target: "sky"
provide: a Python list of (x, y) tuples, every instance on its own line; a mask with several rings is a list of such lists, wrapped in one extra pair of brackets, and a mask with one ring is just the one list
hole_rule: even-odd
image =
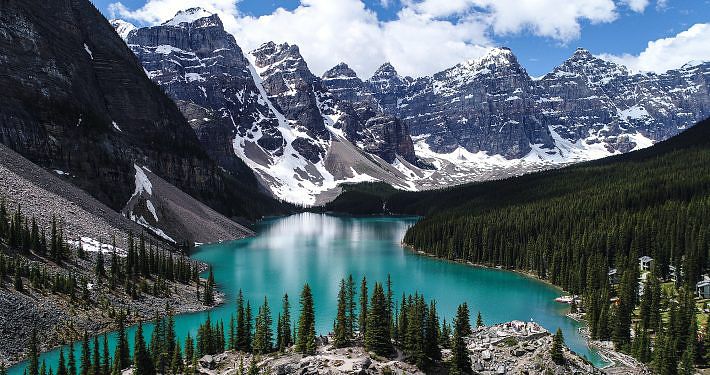
[(319, 75), (340, 62), (345, 62), (363, 78), (368, 78), (383, 62), (390, 62), (401, 74), (415, 77), (429, 75), (470, 59), (481, 57), (492, 47), (505, 46), (510, 48), (531, 76), (539, 76), (549, 72), (571, 55), (577, 47), (586, 48), (597, 56), (623, 64), (633, 71), (651, 71), (660, 72), (679, 67), (688, 62), (710, 60), (710, 0), (119, 0), (91, 0), (109, 18), (119, 18), (141, 26), (159, 24), (171, 18), (179, 10), (197, 6), (219, 14), (227, 30), (232, 33), (243, 50), (249, 51), (268, 41), (297, 44), (312, 71)]

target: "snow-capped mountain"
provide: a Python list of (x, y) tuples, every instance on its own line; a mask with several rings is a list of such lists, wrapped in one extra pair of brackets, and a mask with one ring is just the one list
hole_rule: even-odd
[(415, 183), (421, 188), (505, 176), (583, 160), (588, 160), (645, 147), (670, 137), (710, 114), (708, 76), (710, 72), (710, 62), (690, 64), (663, 74), (632, 74), (623, 66), (594, 57), (588, 50), (578, 49), (570, 58), (544, 77), (533, 80), (520, 65), (512, 52), (506, 48), (495, 48), (483, 57), (462, 63), (431, 76), (418, 78), (401, 77), (390, 63), (383, 64), (370, 79), (363, 81), (346, 65), (340, 64), (324, 74), (323, 83), (337, 99), (353, 102), (367, 102), (408, 123), (414, 139), (417, 156), (435, 165), (438, 171)]
[(601, 153), (626, 152), (669, 137), (709, 114), (708, 74), (710, 63), (690, 65), (662, 74), (631, 74), (625, 67), (595, 57), (587, 50), (579, 49), (565, 62), (540, 79), (532, 79), (508, 48), (494, 48), (481, 58), (462, 63), (429, 77), (416, 78), (400, 77), (389, 63), (385, 64), (368, 80), (363, 82), (350, 72), (348, 81), (330, 80), (327, 86), (334, 95), (345, 100), (375, 99), (384, 112), (397, 116), (408, 122), (414, 135), (435, 153), (449, 153), (460, 148), (472, 153), (483, 151), (490, 155), (501, 155), (510, 160), (524, 158), (542, 149), (545, 154), (567, 158), (560, 149), (560, 140), (575, 143), (594, 158)]
[(416, 163), (412, 142), (405, 124), (391, 116), (385, 116), (373, 110), (359, 110), (346, 103), (340, 105), (322, 85), (321, 79), (310, 72), (296, 45), (267, 43), (249, 54), (250, 61), (237, 44), (233, 36), (226, 32), (218, 16), (196, 7), (178, 13), (175, 17), (158, 26), (136, 29), (127, 33), (127, 43), (139, 59), (150, 78), (172, 96), (210, 154), (223, 167), (231, 171), (243, 161), (258, 175), (264, 187), (277, 197), (291, 202), (312, 204), (335, 197), (339, 183), (374, 180), (384, 180), (402, 188), (413, 189), (405, 175), (396, 167), (401, 159), (403, 163)]
[(494, 48), (481, 58), (469, 60), (431, 76), (417, 78), (401, 77), (390, 63), (383, 64), (369, 79), (363, 80), (343, 62), (319, 77), (312, 73), (296, 45), (267, 43), (245, 55), (232, 35), (225, 31), (218, 16), (195, 7), (181, 12), (160, 26), (136, 29), (120, 21), (112, 22), (142, 63), (148, 75), (173, 97), (204, 145), (221, 166), (237, 174), (242, 161), (255, 171), (264, 187), (281, 199), (309, 205), (333, 198), (342, 182), (383, 180), (400, 188), (415, 190), (509, 176), (634, 150), (669, 137), (710, 114), (708, 75), (710, 63), (691, 64), (663, 74), (631, 74), (625, 67), (596, 57), (582, 48), (544, 77), (531, 78), (508, 48)]

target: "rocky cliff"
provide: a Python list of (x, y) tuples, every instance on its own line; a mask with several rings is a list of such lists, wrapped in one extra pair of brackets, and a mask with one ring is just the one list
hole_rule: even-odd
[[(244, 174), (232, 176), (219, 169), (206, 152), (173, 101), (147, 77), (144, 69), (106, 19), (87, 0), (62, 0), (45, 3), (9, 0), (0, 9), (0, 86), (4, 87), (0, 95), (0, 141), (42, 167), (61, 170), (76, 177), (70, 180), (115, 210), (122, 209), (134, 191), (134, 163), (147, 166), (159, 176), (229, 216), (257, 217), (265, 211), (278, 210), (279, 205), (257, 194), (254, 178), (246, 168)], [(251, 211), (255, 202), (262, 202), (262, 211)]]
[(118, 32), (124, 33), (129, 46), (141, 62), (150, 77), (174, 99), (208, 153), (224, 168), (236, 174), (246, 174), (244, 163), (255, 171), (262, 185), (278, 197), (289, 201), (310, 204), (315, 203), (320, 195), (330, 196), (340, 182), (373, 179), (383, 179), (403, 188), (409, 188), (406, 178), (394, 165), (399, 158), (409, 163), (417, 162), (407, 124), (370, 107), (357, 106), (338, 100), (325, 88), (322, 79), (312, 74), (296, 45), (267, 43), (249, 54), (251, 63), (231, 35), (226, 32), (218, 16), (196, 7), (178, 13), (174, 18), (157, 26), (132, 30), (125, 22), (118, 20), (111, 21)]

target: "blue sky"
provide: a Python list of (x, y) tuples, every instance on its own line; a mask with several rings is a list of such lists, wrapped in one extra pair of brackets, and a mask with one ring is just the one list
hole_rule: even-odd
[[(655, 60), (643, 56), (652, 41), (667, 38), (673, 43), (675, 37), (693, 26), (710, 22), (710, 0), (545, 0), (554, 4), (532, 16), (520, 14), (513, 6), (498, 5), (513, 0), (240, 0), (121, 0), (121, 7), (116, 7), (117, 0), (92, 0), (109, 17), (113, 15), (140, 25), (153, 24), (170, 17), (176, 7), (202, 5), (228, 19), (224, 26), (234, 34), (239, 44), (246, 50), (270, 39), (279, 42), (297, 43), (316, 74), (342, 60), (350, 64), (363, 76), (367, 76), (382, 62), (389, 59), (402, 73), (414, 75), (429, 74), (463, 60), (480, 56), (487, 46), (509, 46), (532, 77), (546, 73), (572, 54), (577, 46), (586, 48), (596, 55), (605, 55), (631, 66), (637, 65), (652, 70), (663, 70), (669, 68), (660, 58), (664, 51), (648, 52)], [(673, 63), (678, 64), (685, 59), (710, 59), (710, 36), (704, 28), (692, 36), (706, 40), (705, 52), (682, 47), (668, 50), (676, 59)], [(555, 3), (579, 3), (555, 14)], [(558, 23), (553, 30), (545, 30), (547, 23)], [(351, 9), (352, 17), (348, 18), (347, 9)], [(597, 2), (596, 7), (591, 9), (589, 4)], [(294, 25), (290, 34), (287, 25)], [(363, 10), (357, 7), (363, 1)], [(351, 39), (351, 35), (363, 35)]]

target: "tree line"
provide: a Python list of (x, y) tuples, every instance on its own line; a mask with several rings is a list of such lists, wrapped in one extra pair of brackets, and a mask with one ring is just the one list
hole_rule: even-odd
[[(40, 362), (37, 337), (34, 331), (28, 348), (29, 355), (26, 375), (119, 375), (123, 369), (132, 367), (135, 375), (198, 373), (198, 361), (205, 355), (212, 355), (231, 350), (254, 354), (248, 368), (241, 364), (238, 374), (259, 374), (256, 357), (279, 351), (291, 350), (306, 355), (315, 355), (318, 344), (323, 344), (316, 335), (315, 322), (316, 316), (311, 287), (305, 283), (299, 297), (299, 316), (295, 323), (291, 321), (290, 301), (287, 294), (283, 295), (280, 312), (274, 325), (270, 306), (266, 297), (253, 317), (251, 304), (245, 300), (242, 291), (238, 293), (236, 310), (226, 327), (223, 321), (213, 321), (209, 313), (193, 338), (189, 332), (181, 346), (177, 339), (174, 318), (170, 308), (166, 305), (167, 317), (155, 316), (154, 329), (148, 341), (144, 337), (142, 323), (139, 323), (134, 339), (133, 353), (129, 351), (125, 322), (126, 312), (120, 311), (117, 316), (117, 341), (113, 352), (110, 356), (107, 335), (90, 340), (85, 333), (77, 366), (73, 344), (66, 353), (61, 348), (56, 368), (48, 367), (45, 361)], [(337, 302), (337, 313), (333, 324), (332, 344), (338, 348), (361, 345), (376, 355), (387, 357), (393, 355), (396, 346), (403, 351), (407, 360), (425, 370), (442, 358), (441, 348), (452, 349), (452, 358), (447, 365), (451, 374), (471, 374), (471, 364), (464, 338), (472, 333), (467, 303), (461, 304), (451, 325), (440, 322), (434, 299), (428, 302), (419, 294), (403, 296), (399, 304), (394, 303), (390, 279), (385, 283), (374, 283), (369, 294), (367, 281), (364, 277), (360, 283), (359, 304), (354, 281), (351, 275), (347, 280), (341, 280)], [(479, 312), (476, 325), (482, 327), (483, 321)]]
[[(123, 287), (126, 293), (136, 300), (143, 293), (166, 298), (171, 294), (170, 281), (185, 284), (197, 283), (197, 298), (209, 305), (214, 304), (214, 277), (209, 278), (200, 294), (200, 265), (181, 254), (176, 256), (173, 252), (148, 239), (142, 234), (136, 239), (131, 233), (127, 240), (128, 245), (125, 251), (116, 246), (115, 235), (110, 246), (99, 242), (99, 251), (91, 252), (85, 250), (81, 241), (72, 244), (66, 238), (62, 221), (53, 216), (49, 228), (44, 228), (34, 217), (29, 217), (23, 213), (19, 204), (13, 212), (9, 211), (3, 198), (0, 203), (0, 287), (4, 284), (8, 278), (12, 279), (12, 285), (17, 291), (26, 292), (26, 279), (31, 287), (39, 291), (48, 291), (69, 296), (72, 302), (90, 302), (88, 285), (91, 280), (100, 285), (106, 285), (111, 291)], [(77, 264), (81, 260), (93, 262), (93, 275), (72, 271), (63, 271), (55, 267), (50, 267), (46, 264), (50, 262), (60, 267)], [(103, 253), (111, 251), (107, 259)], [(89, 253), (95, 254), (92, 258)]]
[[(582, 298), (581, 304), (573, 307), (584, 312), (592, 339), (613, 340), (617, 349), (633, 355), (662, 374), (689, 373), (694, 366), (710, 366), (708, 324), (699, 328), (698, 311), (694, 297), (695, 285), (710, 268), (710, 176), (706, 169), (710, 162), (710, 122), (705, 121), (676, 138), (640, 152), (552, 171), (438, 192), (430, 192), (415, 205), (428, 205), (430, 214), (407, 231), (403, 242), (413, 248), (444, 258), (525, 271), (547, 280)], [(639, 270), (639, 258), (643, 256), (652, 257), (652, 270)], [(397, 207), (394, 198), (387, 207)]]

